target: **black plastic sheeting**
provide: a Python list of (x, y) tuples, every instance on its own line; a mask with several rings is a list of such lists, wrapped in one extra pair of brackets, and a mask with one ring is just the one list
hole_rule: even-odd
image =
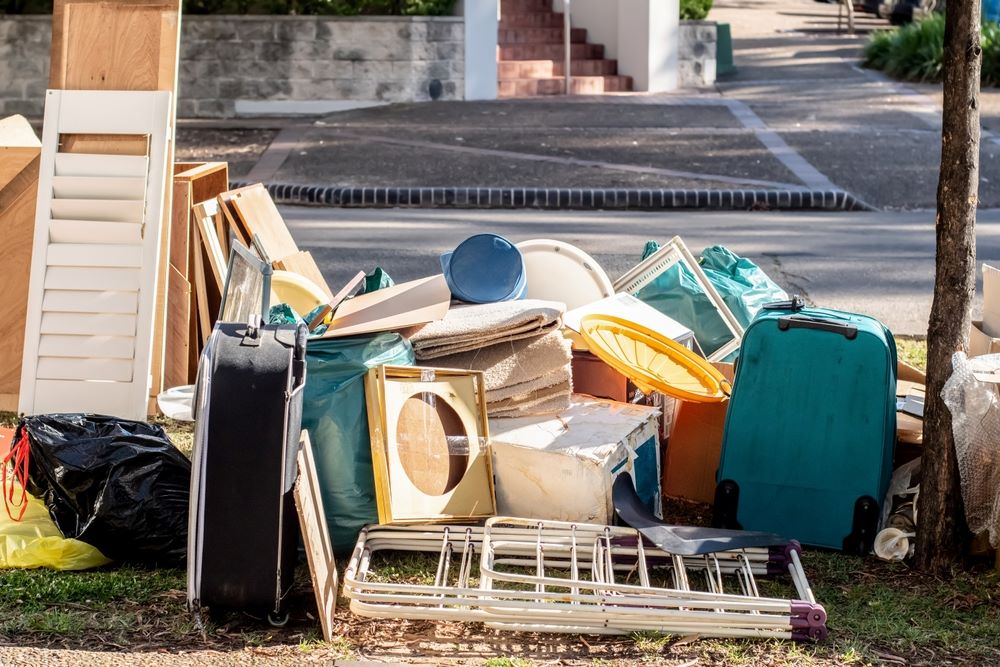
[(162, 428), (145, 423), (92, 414), (50, 414), (22, 418), (12, 447), (26, 432), (30, 447), (28, 491), (44, 501), (54, 521), (65, 537), (78, 539), (92, 545), (115, 562), (155, 566), (179, 566), (185, 561), (191, 464), (173, 445)]

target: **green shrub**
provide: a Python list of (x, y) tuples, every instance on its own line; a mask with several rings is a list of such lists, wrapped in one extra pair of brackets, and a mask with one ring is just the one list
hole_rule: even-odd
[[(873, 34), (865, 49), (864, 66), (881, 70), (898, 79), (923, 82), (940, 82), (942, 77), (945, 18), (940, 13), (926, 19), (889, 31), (881, 31)], [(982, 29), (983, 62), (982, 67), (982, 86), (1000, 86), (1000, 23), (985, 22)]]
[(680, 0), (680, 19), (685, 20), (701, 20), (705, 19), (712, 7), (712, 0)]
[[(455, 0), (184, 0), (183, 12), (189, 14), (289, 14), (312, 15), (451, 15)], [(33, 14), (52, 13), (52, 0), (0, 0), (0, 14)]]

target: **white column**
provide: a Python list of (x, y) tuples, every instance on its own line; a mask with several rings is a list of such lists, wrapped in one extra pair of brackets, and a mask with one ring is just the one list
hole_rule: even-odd
[(679, 0), (615, 0), (618, 5), (618, 73), (632, 76), (635, 90), (639, 91), (660, 92), (678, 88), (679, 16)]
[(455, 14), (464, 17), (464, 79), (465, 83), (464, 98), (468, 100), (491, 100), (497, 98), (497, 55), (499, 0), (459, 0), (455, 7)]

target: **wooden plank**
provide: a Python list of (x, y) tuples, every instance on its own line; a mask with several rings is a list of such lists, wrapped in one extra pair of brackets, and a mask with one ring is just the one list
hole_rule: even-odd
[(190, 308), (191, 286), (175, 267), (171, 266), (168, 284), (167, 315), (167, 334), (165, 338), (165, 357), (163, 369), (163, 389), (193, 383), (193, 377), (189, 376), (189, 352)]
[(223, 255), (213, 222), (216, 211), (217, 201), (209, 200), (195, 205), (192, 210), (198, 228), (202, 246), (207, 251), (208, 263), (216, 285), (221, 293), (224, 286), (227, 267), (227, 262)]
[[(235, 195), (248, 189), (253, 186), (244, 186), (246, 187), (230, 190), (220, 194), (218, 198), (223, 218), (222, 222), (228, 223), (228, 227), (242, 244), (248, 247), (251, 247), (249, 230), (244, 227), (242, 221), (235, 211), (232, 203)], [(225, 241), (224, 252), (228, 255), (230, 250), (229, 246), (228, 231), (220, 229), (219, 234), (220, 242), (224, 237)]]
[(0, 394), (17, 396), (19, 392), (30, 276), (34, 231), (34, 224), (39, 161), (37, 157), (0, 191), (0, 236), (3, 240), (3, 297), (0, 301), (0, 359)]
[(275, 261), (273, 263), (274, 268), (292, 272), (302, 276), (308, 279), (322, 289), (328, 300), (332, 299), (333, 295), (325, 279), (310, 252), (306, 251), (300, 251), (296, 253)]
[(174, 177), (170, 227), (169, 262), (186, 281), (190, 277), (189, 257), (192, 232), (191, 223), (192, 214), (191, 209), (194, 201), (191, 197), (190, 183), (183, 180), (178, 180), (176, 173)]
[(270, 262), (296, 254), (299, 250), (268, 192), (262, 184), (256, 184), (233, 194), (232, 206), (242, 225), (247, 231), (250, 238), (257, 237)]
[(55, 2), (53, 9), (53, 35), (50, 71), (50, 87), (71, 90), (175, 90), (179, 21), (179, 8), (174, 4), (160, 0), (156, 2), (81, 2), (74, 0), (70, 2)]
[(144, 157), (148, 154), (149, 144), (148, 137), (137, 135), (101, 134), (89, 133), (72, 133), (60, 136), (60, 148), (63, 153), (69, 154)]
[(214, 317), (209, 313), (211, 313), (207, 291), (203, 256), (201, 251), (198, 249), (193, 253), (194, 281), (194, 286), (197, 296), (197, 307), (201, 338), (200, 347), (204, 347), (211, 332)]
[(298, 477), (293, 492), (319, 615), (324, 639), (327, 643), (332, 640), (338, 587), (338, 576), (333, 549), (323, 507), (321, 489), (316, 470), (314, 455), (307, 431), (302, 431), (297, 461)]

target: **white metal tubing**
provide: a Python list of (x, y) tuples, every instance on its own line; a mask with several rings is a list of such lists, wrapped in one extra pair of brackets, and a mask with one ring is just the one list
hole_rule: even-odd
[[(688, 569), (704, 571), (710, 592), (653, 588), (642, 582), (647, 550), (639, 539), (633, 547), (616, 545), (611, 538), (638, 537), (637, 531), (612, 527), (512, 519), (490, 519), (480, 535), (476, 527), (443, 527), (430, 530), (369, 527), (362, 532), (345, 576), (344, 590), (357, 613), (374, 617), (447, 618), (482, 621), (503, 628), (558, 628), (565, 633), (571, 627), (619, 633), (642, 628), (669, 632), (694, 631), (715, 636), (802, 636), (802, 631), (793, 631), (793, 602), (759, 597), (753, 575), (756, 558), (769, 558), (767, 551), (720, 553), (718, 557), (671, 557), (675, 577), (686, 587)], [(366, 581), (372, 553), (383, 548), (439, 553), (439, 565), (434, 587)], [(578, 540), (582, 533), (592, 541), (593, 582), (578, 579), (582, 554)], [(796, 587), (811, 594), (796, 553), (792, 549), (788, 569)], [(450, 558), (459, 539), (463, 545), (456, 586), (449, 586)], [(468, 587), (472, 559), (481, 538), (480, 587)], [(640, 586), (614, 583), (613, 570), (632, 571), (639, 568)], [(745, 595), (723, 594), (723, 572), (736, 575)], [(497, 572), (494, 567), (503, 560), (535, 574)], [(533, 586), (534, 591), (497, 589), (495, 583)], [(571, 580), (548, 575), (545, 567), (571, 574)], [(812, 623), (825, 622), (825, 614), (819, 609), (810, 613)], [(635, 562), (615, 563), (615, 556)], [(553, 551), (566, 557), (553, 559)]]

